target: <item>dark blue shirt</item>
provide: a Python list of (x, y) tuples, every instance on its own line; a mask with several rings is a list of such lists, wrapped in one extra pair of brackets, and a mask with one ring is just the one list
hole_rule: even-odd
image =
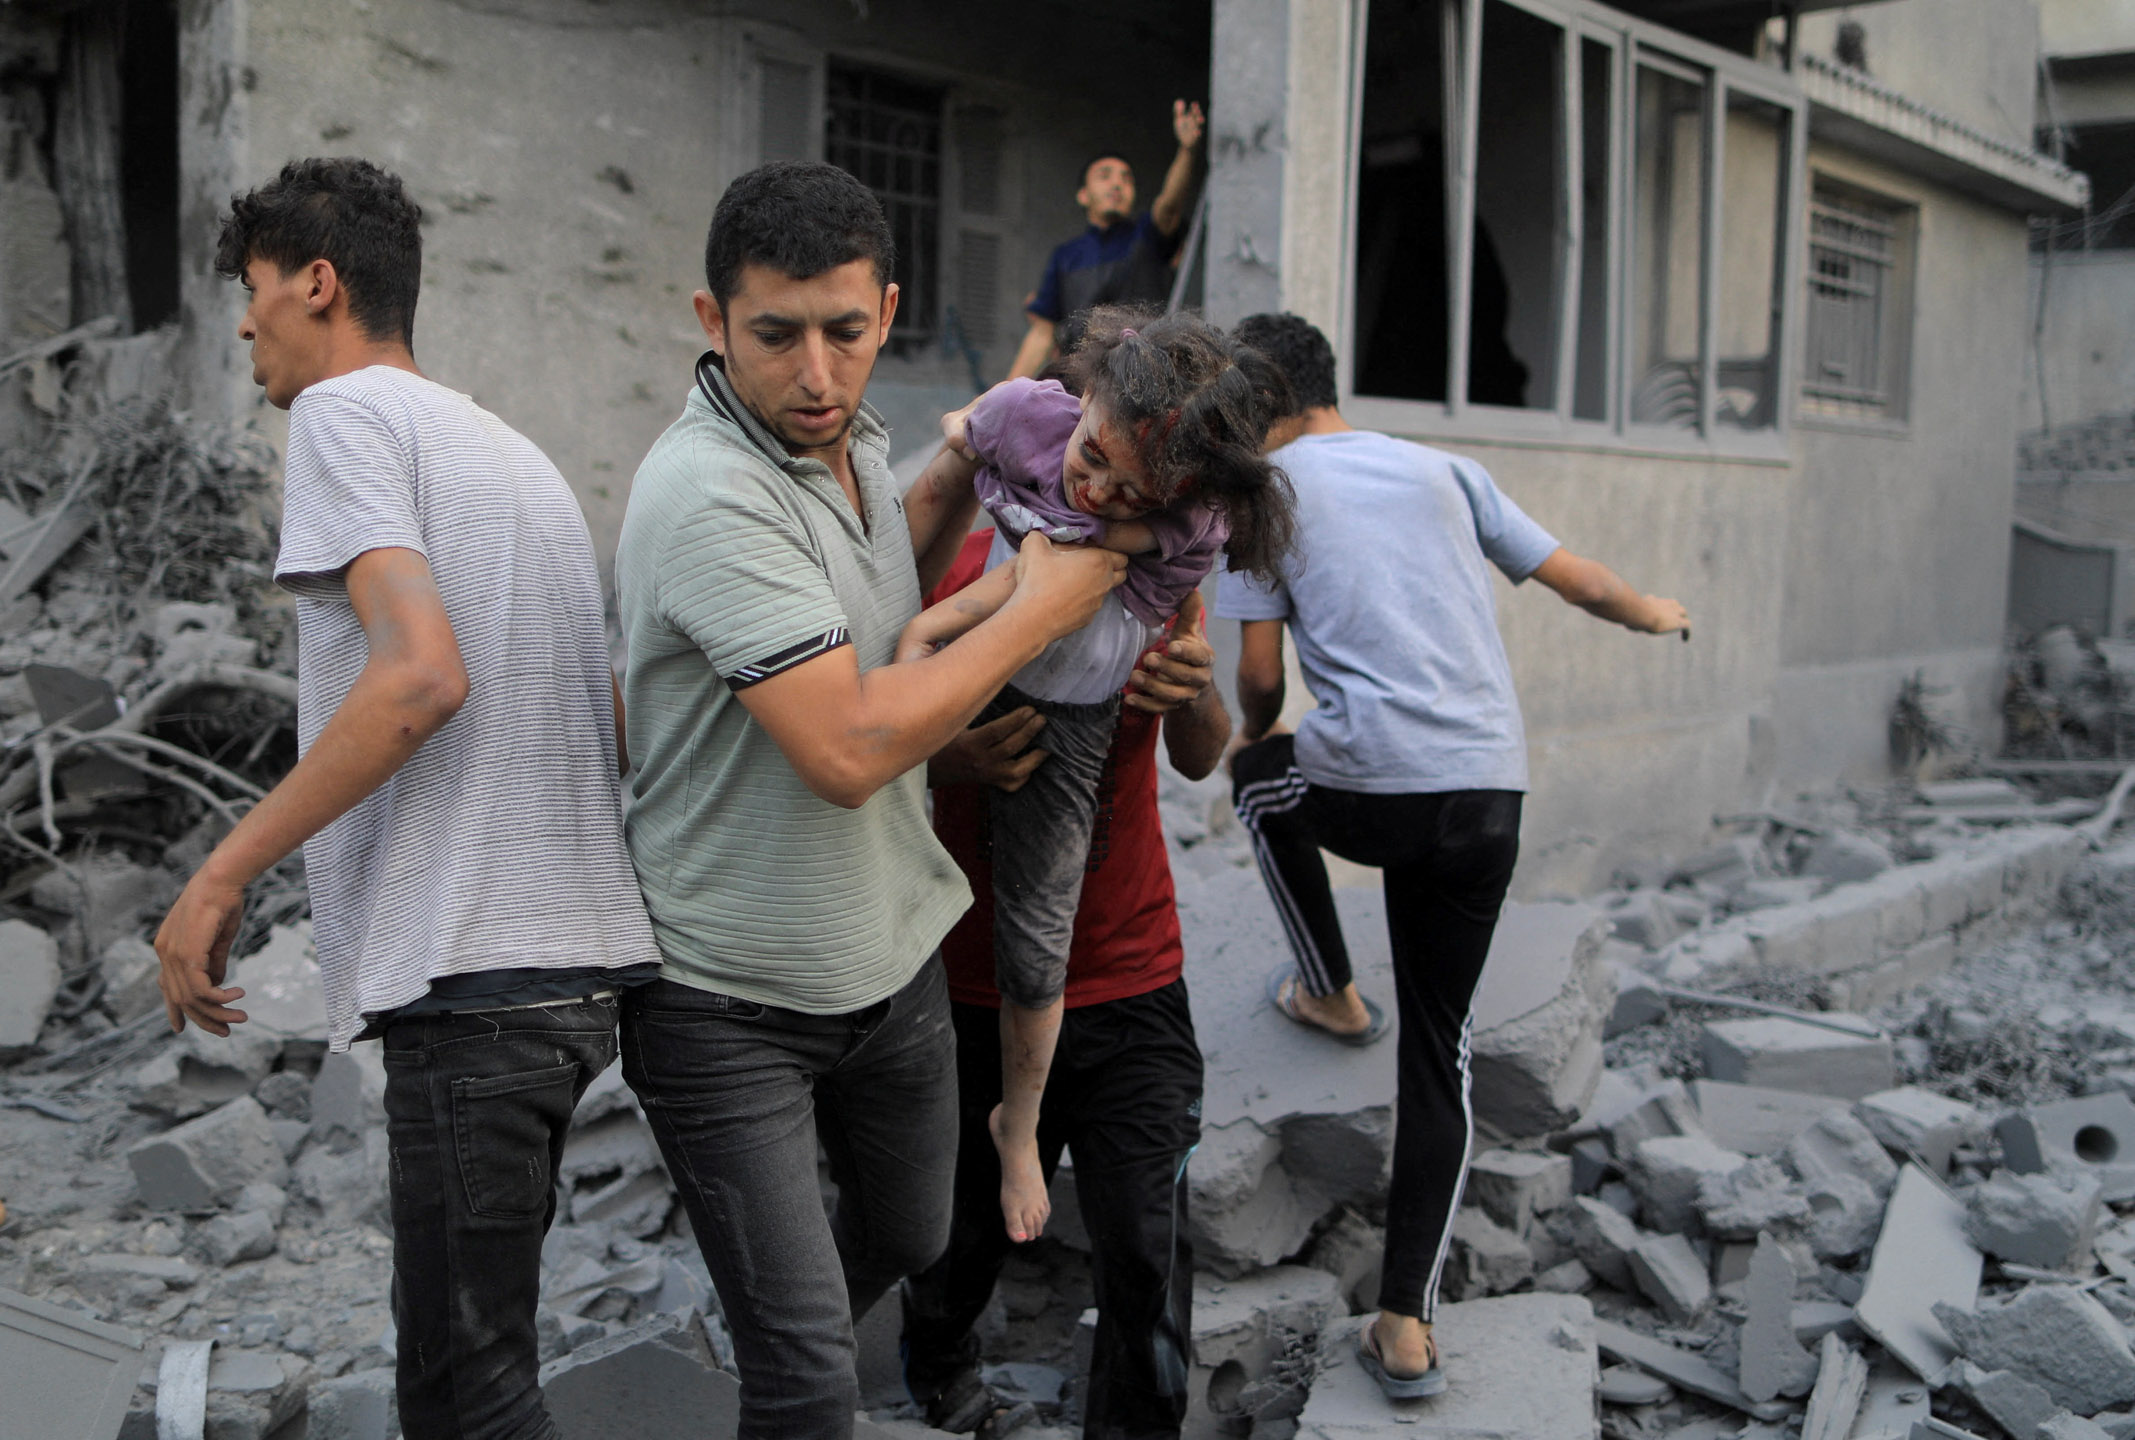
[[(1179, 236), (1163, 234), (1149, 211), (1107, 227), (1093, 226), (1053, 249), (1036, 295), (1028, 307), (1031, 313), (1058, 324), (1095, 305), (1127, 303), (1161, 304), (1167, 300), (1173, 279), (1169, 261), (1179, 246)], [(1059, 348), (1064, 352), (1073, 347), (1065, 335)]]

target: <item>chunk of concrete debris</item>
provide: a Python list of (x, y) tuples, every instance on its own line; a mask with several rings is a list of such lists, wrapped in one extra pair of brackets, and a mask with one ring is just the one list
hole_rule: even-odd
[(2064, 1411), (2058, 1413), (2039, 1425), (2036, 1434), (2039, 1440), (2113, 1440), (2109, 1431), (2088, 1418)]
[(1370, 1317), (1337, 1320), (1321, 1337), (1322, 1368), (1297, 1424), (1300, 1440), (1363, 1440), (1396, 1431), (1406, 1437), (1548, 1437), (1552, 1440), (1595, 1440), (1600, 1430), (1594, 1400), (1599, 1367), (1593, 1339), (1596, 1326), (1591, 1306), (1581, 1297), (1527, 1294), (1441, 1305), (1433, 1335), (1443, 1348), (1442, 1365), (1450, 1386), (1444, 1394), (1425, 1401), (1389, 1402), (1356, 1358), (1357, 1333)]
[(1884, 1223), (1885, 1204), (1870, 1185), (1853, 1174), (1837, 1173), (1803, 1185), (1810, 1209), (1809, 1238), (1813, 1252), (1821, 1259), (1837, 1259), (1857, 1255), (1875, 1243)]
[(1700, 1126), (1718, 1144), (1749, 1155), (1777, 1155), (1802, 1131), (1833, 1109), (1843, 1108), (1844, 1102), (1834, 1097), (1699, 1078), (1691, 1087)]
[(1201, 1143), (1188, 1174), (1191, 1219), (1197, 1256), (1221, 1272), (1239, 1274), (1274, 1264), (1293, 1253), (1310, 1233), (1319, 1213), (1319, 1196), (1308, 1187), (1301, 1188), (1281, 1163), (1282, 1139), (1248, 1118), (1225, 1125), (1204, 1126)]
[(1598, 1279), (1627, 1294), (1636, 1293), (1636, 1283), (1630, 1265), (1630, 1255), (1637, 1247), (1641, 1232), (1631, 1219), (1615, 1208), (1593, 1197), (1577, 1197), (1567, 1212), (1576, 1256)]
[(1850, 1440), (1912, 1440), (1916, 1426), (1932, 1416), (1929, 1387), (1887, 1356), (1871, 1363), (1866, 1391)]
[(1602, 1032), (1614, 1004), (1614, 975), (1599, 955), (1607, 924), (1588, 906), (1562, 903), (1507, 904), (1501, 916), (1474, 1000), (1471, 1048), (1472, 1102), (1477, 1118), (1511, 1140), (1546, 1135), (1570, 1125), (1585, 1109), (1603, 1070)]
[(1893, 1150), (1916, 1157), (1936, 1174), (1947, 1173), (1955, 1151), (1984, 1129), (1984, 1116), (1976, 1107), (1918, 1086), (1905, 1086), (1864, 1097), (1855, 1107), (1855, 1113), (1880, 1143)]
[(1779, 1402), (1764, 1403), (1751, 1401), (1728, 1374), (1701, 1357), (1663, 1341), (1639, 1334), (1615, 1322), (1596, 1320), (1593, 1329), (1596, 1344), (1601, 1353), (1664, 1378), (1677, 1387), (1762, 1419), (1778, 1419), (1790, 1413), (1792, 1407)]
[(1596, 1396), (1605, 1404), (1627, 1406), (1661, 1404), (1674, 1397), (1674, 1389), (1666, 1382), (1632, 1366), (1618, 1365), (1604, 1368), (1600, 1373)]
[(1702, 1176), (1696, 1208), (1706, 1231), (1719, 1239), (1747, 1241), (1774, 1227), (1798, 1225), (1810, 1219), (1811, 1209), (1807, 1193), (1769, 1156), (1755, 1156), (1729, 1173)]
[(1496, 1223), (1483, 1210), (1465, 1207), (1456, 1214), (1452, 1229), (1453, 1248), (1447, 1277), (1454, 1298), (1468, 1299), (1504, 1293), (1524, 1284), (1534, 1276), (1534, 1256), (1526, 1243), (1514, 1232)]
[(1705, 1262), (1680, 1233), (1643, 1236), (1630, 1253), (1629, 1263), (1637, 1288), (1675, 1323), (1684, 1324), (1694, 1319), (1712, 1296)]
[(1593, 1195), (1601, 1186), (1620, 1174), (1605, 1140), (1591, 1136), (1572, 1142), (1568, 1156), (1571, 1166), (1572, 1189), (1576, 1195)]
[(1774, 876), (1776, 868), (1770, 854), (1761, 842), (1751, 836), (1736, 836), (1696, 853), (1678, 863), (1670, 880), (1691, 883), (1701, 891), (1709, 891), (1723, 895), (1731, 894), (1749, 880)]
[(1278, 1266), (1255, 1275), (1231, 1281), (1204, 1275), (1196, 1277), (1192, 1316), (1192, 1369), (1188, 1389), (1196, 1412), (1204, 1408), (1234, 1420), (1249, 1420), (1288, 1399), (1290, 1415), (1302, 1396), (1279, 1397), (1266, 1392), (1252, 1393), (1252, 1388), (1269, 1380), (1279, 1360), (1315, 1346), (1328, 1321), (1343, 1310), (1333, 1277), (1310, 1267)]
[[(1895, 1061), (1891, 1039), (1879, 1033), (1854, 1034), (1780, 1017), (1759, 1018), (1710, 1022), (1703, 1029), (1702, 1052), (1707, 1076), (1715, 1080), (1838, 1097), (1850, 1101), (1894, 1087)], [(1834, 1023), (1844, 1023), (1843, 1017), (1833, 1016)]]
[(2047, 1390), (2057, 1404), (2087, 1415), (2135, 1399), (2135, 1358), (2122, 1327), (2092, 1296), (2068, 1285), (2034, 1285), (2003, 1304), (1971, 1310), (1940, 1302), (1933, 1312), (1966, 1359), (1988, 1371), (2011, 1370)]
[(1572, 1199), (1571, 1162), (1569, 1156), (1546, 1152), (1494, 1149), (1481, 1152), (1470, 1161), (1465, 1191), (1499, 1224), (1519, 1235), (1525, 1235), (1533, 1218), (1562, 1208)]
[(2135, 1102), (2117, 1092), (2034, 1106), (2004, 1116), (1995, 1126), (2007, 1167), (2020, 1173), (2035, 1173), (2052, 1168), (2096, 1174), (2108, 1201), (2135, 1199)]
[(1802, 1425), (1801, 1440), (1845, 1440), (1851, 1435), (1868, 1385), (1869, 1367), (1860, 1355), (1831, 1334), (1824, 1339), (1818, 1357), (1810, 1363), (1815, 1377)]
[(0, 1432), (23, 1437), (81, 1437), (85, 1440), (114, 1440), (124, 1423), (142, 1365), (143, 1339), (138, 1333), (100, 1322), (89, 1316), (0, 1288), (0, 1376), (7, 1377), (4, 1420), (0, 1420)]
[(137, 936), (125, 935), (111, 942), (101, 953), (98, 962), (105, 983), (101, 1003), (117, 1022), (122, 1024), (162, 1008), (164, 1003), (159, 982), (160, 962), (152, 946)]
[(221, 1269), (245, 1261), (260, 1259), (272, 1254), (276, 1248), (276, 1228), (270, 1217), (258, 1209), (244, 1212), (217, 1215), (200, 1228), (199, 1239), (209, 1262)]
[(1596, 1283), (1594, 1275), (1581, 1260), (1573, 1258), (1543, 1271), (1534, 1278), (1533, 1287), (1537, 1292), (1572, 1295), (1585, 1293)]
[(242, 1095), (248, 1095), (272, 1070), (282, 1055), (283, 1037), (268, 1029), (255, 1029), (249, 1024), (234, 1027), (227, 1037), (218, 1037), (191, 1025), (134, 1073), (129, 1102), (136, 1109), (178, 1120), (190, 1119)]
[(1983, 1257), (1965, 1235), (1965, 1207), (1922, 1168), (1908, 1164), (1894, 1188), (1856, 1310), (1856, 1323), (1915, 1374), (1933, 1383), (1956, 1357), (1956, 1347), (1937, 1315), (1938, 1304), (1969, 1312), (1977, 1299)]
[(1955, 1370), (1956, 1382), (1971, 1400), (2014, 1440), (2035, 1440), (2039, 1426), (2060, 1411), (2045, 1388), (2012, 1371), (1986, 1371), (1968, 1361), (1960, 1361)]
[(1801, 875), (1842, 885), (1872, 879), (1893, 867), (1894, 861), (1889, 849), (1874, 837), (1852, 832), (1832, 831), (1815, 838), (1801, 864)]
[(1851, 1176), (1865, 1182), (1880, 1199), (1887, 1196), (1897, 1181), (1898, 1167), (1864, 1123), (1847, 1110), (1837, 1110), (1824, 1115), (1794, 1138), (1784, 1153), (1787, 1166), (1804, 1181), (1813, 1185), (1840, 1176)]
[(1847, 1339), (1859, 1338), (1853, 1324), (1853, 1306), (1828, 1301), (1806, 1301), (1796, 1303), (1791, 1309), (1791, 1323), (1796, 1340), (1805, 1345), (1812, 1345), (1820, 1341), (1825, 1334), (1844, 1331)]
[(1619, 964), (1613, 966), (1616, 988), (1616, 996), (1604, 1028), (1604, 1039), (1611, 1039), (1661, 1019), (1669, 1012), (1669, 999), (1652, 978), (1633, 966)]
[(394, 1370), (379, 1366), (319, 1382), (310, 1387), (307, 1400), (307, 1440), (385, 1440), (399, 1431)]
[(1641, 1143), (1648, 1139), (1705, 1134), (1694, 1105), (1681, 1081), (1665, 1080), (1644, 1093), (1642, 1097), (1608, 1120), (1605, 1128), (1611, 1153), (1620, 1161), (1628, 1163)]
[(2101, 1214), (2103, 1189), (2096, 1175), (2060, 1173), (2020, 1174), (2002, 1170), (1968, 1192), (1967, 1235), (1980, 1249), (2000, 1260), (2057, 1270), (2087, 1259)]
[(1622, 941), (1647, 951), (1658, 951), (1679, 937), (1684, 927), (1671, 908), (1665, 904), (1658, 892), (1641, 889), (1625, 895), (1610, 906), (1606, 913), (1614, 936)]
[(1793, 1311), (1797, 1274), (1785, 1251), (1769, 1234), (1761, 1235), (1750, 1262), (1745, 1295), (1746, 1316), (1740, 1335), (1739, 1384), (1744, 1394), (1754, 1401), (1769, 1401), (1780, 1395), (1797, 1396), (1807, 1392), (1818, 1375), (1818, 1359), (1800, 1345), (1795, 1332)]
[(19, 1057), (35, 1046), (58, 992), (62, 978), (56, 942), (43, 931), (18, 919), (0, 922), (0, 1061)]
[(547, 1406), (562, 1440), (638, 1440), (646, 1435), (731, 1434), (739, 1420), (739, 1380), (716, 1368), (708, 1340), (696, 1319), (662, 1314), (602, 1340), (595, 1341), (543, 1366), (538, 1376)]
[(382, 1045), (368, 1042), (351, 1046), (347, 1051), (325, 1056), (312, 1083), (309, 1120), (312, 1138), (339, 1152), (359, 1146), (368, 1132), (385, 1127), (384, 1094), (386, 1082)]
[(1640, 1217), (1648, 1228), (1669, 1233), (1679, 1233), (1696, 1227), (1702, 1185), (1709, 1179), (1730, 1175), (1747, 1162), (1742, 1153), (1723, 1149), (1700, 1134), (1648, 1139), (1640, 1143), (1629, 1165), (1628, 1181), (1638, 1197)]
[(233, 983), (246, 991), (243, 1003), (250, 1024), (272, 1030), (289, 1040), (316, 1044), (322, 1053), (328, 1035), (325, 1006), (309, 919), (274, 927), (264, 947), (235, 964)]
[(247, 1094), (163, 1134), (139, 1141), (126, 1152), (143, 1202), (149, 1210), (199, 1212), (215, 1209), (253, 1183), (280, 1185), (288, 1178), (289, 1168), (262, 1108)]
[(1353, 1314), (1376, 1309), (1385, 1247), (1385, 1231), (1353, 1210), (1345, 1208), (1312, 1246), (1305, 1263), (1334, 1277), (1339, 1295)]

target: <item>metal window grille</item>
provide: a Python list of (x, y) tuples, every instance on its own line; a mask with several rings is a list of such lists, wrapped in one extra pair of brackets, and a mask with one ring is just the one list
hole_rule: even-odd
[(1890, 402), (1886, 355), (1886, 303), (1895, 264), (1897, 229), (1892, 216), (1858, 203), (1819, 193), (1810, 207), (1810, 256), (1805, 355), (1804, 393), (1813, 397), (1880, 409)]
[(883, 204), (897, 249), (894, 277), (902, 292), (890, 346), (893, 353), (910, 353), (938, 339), (941, 302), (939, 297), (943, 90), (891, 75), (832, 62), (826, 76), (826, 159), (856, 176), (874, 192)]

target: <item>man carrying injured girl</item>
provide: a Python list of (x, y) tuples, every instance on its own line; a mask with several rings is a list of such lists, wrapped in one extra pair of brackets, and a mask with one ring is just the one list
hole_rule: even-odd
[(1269, 577), (1289, 548), (1293, 525), (1289, 484), (1260, 452), (1271, 418), (1286, 408), (1285, 383), (1270, 362), (1192, 315), (1152, 316), (1119, 306), (1092, 311), (1082, 344), (1067, 360), (1067, 384), (1015, 378), (943, 420), (950, 447), (978, 466), (974, 488), (998, 529), (987, 576), (916, 617), (899, 642), (900, 662), (937, 650), (989, 617), (1013, 592), (1016, 548), (1032, 529), (1060, 543), (1091, 544), (1130, 556), (1126, 580), (1087, 625), (1053, 644), (1015, 677), (974, 723), (983, 724), (1026, 705), (1045, 717), (1046, 760), (1019, 790), (991, 792), (989, 810), (995, 901), (994, 949), (1001, 1008), (1003, 1098), (989, 1125), (1001, 1158), (1003, 1212), (1009, 1237), (1020, 1242), (1041, 1234), (1050, 1208), (1036, 1140), (1039, 1109), (1060, 1029), (1067, 960), (1090, 844), (1102, 768), (1120, 712), (1120, 692), (1138, 661), (1223, 554), (1229, 568)]

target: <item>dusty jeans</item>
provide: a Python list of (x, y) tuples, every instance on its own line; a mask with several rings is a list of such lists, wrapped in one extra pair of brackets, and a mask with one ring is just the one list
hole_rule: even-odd
[(571, 1114), (587, 1086), (616, 1056), (617, 1000), (613, 996), (499, 1011), (422, 1015), (392, 1022), (383, 1035), (394, 1235), (393, 1311), (398, 1334), (398, 1406), (405, 1440), (551, 1440), (557, 1433), (541, 1401), (536, 1326), (541, 1248), (555, 1208), (555, 1176)]
[[(850, 1436), (858, 1400), (854, 1324), (897, 1279), (930, 1265), (948, 1241), (957, 1144), (955, 1044), (941, 963), (935, 957), (895, 996), (850, 1014), (815, 1016), (663, 981), (632, 991), (623, 1004), (624, 1073), (642, 1104), (685, 1205), (731, 1332), (742, 1383), (739, 1440), (797, 1437), (837, 1440)], [(819, 1137), (839, 1193), (835, 1216), (827, 1218), (816, 1171)]]
[(1122, 705), (1118, 697), (1096, 704), (1072, 704), (1035, 699), (1006, 687), (973, 723), (983, 724), (1028, 704), (1047, 719), (1037, 742), (1048, 757), (1015, 792), (992, 789), (988, 797), (993, 884), (996, 987), (1009, 1001), (1025, 1009), (1044, 1008), (1063, 994), (1072, 934), (1097, 816), (1099, 791)]

